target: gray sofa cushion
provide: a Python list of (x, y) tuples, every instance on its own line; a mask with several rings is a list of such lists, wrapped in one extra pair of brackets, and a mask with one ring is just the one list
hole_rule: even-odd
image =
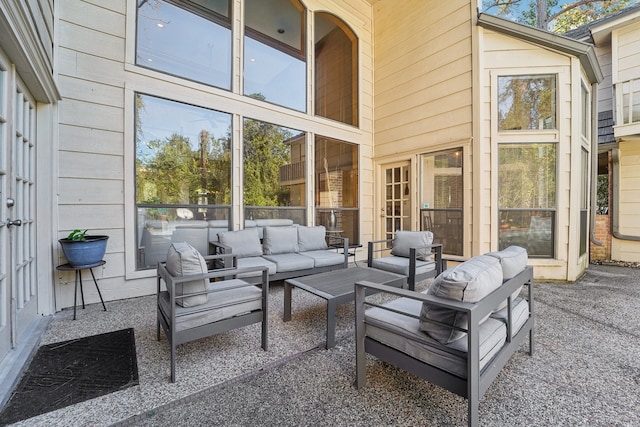
[[(271, 275), (275, 274), (277, 270), (275, 263), (271, 262), (260, 256), (256, 257), (246, 257), (237, 259), (237, 268), (262, 267), (268, 267), (268, 274)], [(262, 273), (259, 271), (255, 271), (252, 272), (240, 274), (236, 277), (242, 278), (245, 277), (249, 277), (260, 276)]]
[(312, 258), (296, 253), (287, 253), (283, 254), (265, 255), (262, 257), (276, 265), (276, 269), (277, 273), (284, 272), (301, 270), (310, 269), (314, 267), (314, 261)]
[(512, 278), (526, 268), (528, 260), (528, 255), (525, 248), (517, 246), (510, 246), (500, 251), (487, 253), (487, 255), (497, 258), (500, 262), (503, 273), (503, 280), (507, 280)]
[[(468, 343), (466, 339), (458, 340), (445, 346), (463, 353), (449, 351), (441, 348), (439, 343), (420, 330), (420, 323), (418, 319), (379, 308), (370, 308), (365, 311), (366, 323), (366, 335), (388, 346), (396, 349), (417, 359), (463, 378), (467, 378), (467, 361), (466, 356)], [(487, 319), (480, 327), (479, 331), (480, 345), (479, 353), (481, 370), (503, 346), (506, 339), (506, 327), (504, 323), (495, 319)], [(399, 298), (383, 305), (393, 309), (419, 316), (422, 306), (421, 302), (410, 298)]]
[(298, 252), (298, 231), (296, 226), (286, 226), (276, 227), (269, 226), (264, 227), (263, 244), (263, 249), (264, 255), (286, 254)]
[(331, 250), (313, 250), (311, 251), (299, 252), (300, 255), (314, 259), (314, 267), (324, 267), (343, 264), (344, 262), (344, 255)]
[[(492, 256), (498, 259), (502, 268), (503, 274), (503, 280), (507, 280), (512, 278), (526, 268), (528, 260), (528, 255), (526, 249), (518, 246), (510, 246), (500, 251), (487, 253), (487, 255)], [(523, 287), (521, 286), (512, 295), (513, 300), (518, 297)], [(504, 301), (496, 310), (500, 310), (507, 306), (507, 301)]]
[(220, 243), (231, 248), (233, 254), (237, 255), (237, 258), (257, 256), (262, 256), (262, 246), (256, 228), (250, 228), (250, 229), (222, 232), (218, 233)]
[[(502, 268), (497, 258), (486, 255), (480, 255), (473, 258), (445, 271), (436, 278), (428, 290), (428, 294), (456, 301), (474, 303), (479, 301), (503, 284)], [(424, 302), (421, 312), (421, 329), (435, 339), (444, 344), (448, 344), (465, 336), (464, 332), (457, 330), (451, 327), (467, 328), (467, 315), (458, 311), (435, 306)], [(427, 320), (439, 321), (438, 325)]]
[(298, 242), (299, 252), (311, 251), (327, 249), (328, 247), (325, 237), (326, 237), (326, 230), (324, 226), (306, 227), (308, 226), (297, 226), (298, 234)]
[[(400, 257), (409, 257), (411, 248), (423, 247), (432, 244), (433, 240), (433, 233), (429, 231), (411, 231), (397, 230), (393, 240), (391, 254)], [(422, 249), (417, 251), (417, 258), (421, 260), (430, 260), (431, 251), (428, 249)]]
[[(380, 258), (373, 258), (370, 265), (375, 268), (407, 276), (409, 275), (409, 258), (396, 256), (393, 255)], [(416, 260), (416, 276), (422, 275), (434, 270), (436, 267), (435, 261), (428, 261)]]
[[(167, 255), (166, 264), (167, 271), (173, 276), (181, 276), (207, 273), (208, 269), (205, 261), (201, 254), (194, 248), (185, 242), (177, 242), (170, 245)], [(198, 292), (203, 292), (207, 290), (208, 282), (206, 279), (200, 279), (176, 284), (176, 296)], [(176, 303), (181, 306), (186, 307), (191, 307), (204, 304), (208, 301), (208, 294), (203, 294), (182, 298), (176, 298)]]

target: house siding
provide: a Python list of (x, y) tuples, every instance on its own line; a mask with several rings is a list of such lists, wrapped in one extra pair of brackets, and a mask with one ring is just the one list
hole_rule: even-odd
[(468, 140), (471, 136), (472, 111), (471, 74), (471, 17), (469, 3), (464, 1), (439, 2), (435, 1), (406, 1), (382, 0), (374, 4), (375, 38), (375, 155), (377, 159), (402, 153), (426, 152), (430, 148), (454, 141)]
[[(619, 147), (620, 151), (619, 156), (620, 160), (619, 169), (619, 193), (613, 197), (619, 197), (618, 204), (619, 211), (613, 213), (618, 215), (619, 227), (618, 233), (627, 236), (640, 236), (640, 224), (638, 221), (638, 212), (640, 212), (640, 162), (640, 142), (636, 141), (632, 141), (620, 142)], [(640, 261), (640, 243), (635, 241), (612, 238), (611, 258), (615, 260), (634, 262)]]
[[(536, 266), (536, 277), (559, 280), (575, 280), (576, 277), (570, 277), (579, 261), (568, 259), (570, 252), (577, 253), (577, 249), (570, 246), (577, 244), (568, 236), (576, 234), (577, 223), (569, 219), (578, 216), (579, 193), (572, 191), (572, 182), (576, 180), (575, 174), (580, 172), (572, 170), (572, 163), (577, 164), (573, 159), (580, 154), (580, 145), (572, 137), (572, 106), (571, 102), (573, 80), (578, 76), (576, 84), (580, 84), (579, 79), (580, 72), (574, 72), (572, 67), (579, 67), (577, 61), (572, 62), (570, 57), (488, 30), (480, 29), (483, 42), (481, 86), (481, 106), (479, 113), (481, 122), (479, 139), (480, 143), (479, 151), (482, 161), (474, 163), (480, 169), (476, 185), (480, 187), (483, 196), (479, 198), (482, 219), (478, 233), (481, 251), (497, 249), (498, 230), (495, 226), (498, 222), (498, 143), (529, 142), (555, 142), (557, 146), (557, 158), (555, 248), (556, 254), (555, 259), (531, 258), (529, 263)], [(497, 76), (512, 74), (554, 74), (558, 75), (557, 88), (557, 132), (525, 132), (498, 134), (495, 121), (497, 105), (496, 90), (492, 86)]]
[[(75, 228), (87, 228), (93, 234), (105, 234), (110, 236), (105, 256), (106, 266), (95, 270), (105, 300), (119, 299), (155, 293), (155, 270), (136, 271), (133, 147), (135, 137), (133, 125), (134, 106), (133, 95), (137, 91), (228, 112), (234, 115), (234, 136), (238, 136), (239, 117), (244, 116), (292, 127), (308, 132), (357, 143), (360, 147), (360, 189), (361, 241), (371, 240), (370, 219), (372, 215), (373, 171), (371, 166), (373, 117), (373, 90), (372, 13), (370, 4), (365, 1), (311, 0), (303, 2), (308, 9), (307, 30), (312, 31), (313, 11), (329, 11), (345, 21), (357, 35), (359, 56), (359, 127), (355, 128), (328, 120), (298, 113), (281, 107), (261, 104), (236, 93), (209, 87), (138, 67), (134, 64), (135, 36), (135, 2), (123, 0), (93, 0), (75, 1), (63, 0), (58, 3), (57, 15), (59, 28), (57, 52), (57, 78), (62, 98), (59, 104), (59, 148), (57, 153), (61, 167), (57, 176), (59, 189), (56, 209), (59, 220), (57, 230), (60, 238)], [(57, 272), (55, 279), (57, 309), (73, 306), (73, 275)], [(233, 176), (236, 183), (234, 194), (239, 197), (240, 152), (236, 148)], [(88, 303), (100, 300), (94, 289), (88, 286), (84, 293)], [(237, 73), (232, 76), (233, 88), (240, 87), (241, 75)], [(234, 208), (235, 227), (239, 227), (240, 208), (237, 204)], [(241, 64), (240, 50), (235, 49), (233, 63)], [(64, 260), (58, 247), (55, 252), (58, 262)], [(240, 2), (233, 1), (234, 11), (241, 11)], [(240, 29), (240, 20), (237, 14), (233, 26)], [(308, 198), (313, 201), (313, 188), (309, 185)], [(313, 101), (311, 93), (307, 105), (312, 106)], [(308, 51), (314, 52), (310, 40)]]

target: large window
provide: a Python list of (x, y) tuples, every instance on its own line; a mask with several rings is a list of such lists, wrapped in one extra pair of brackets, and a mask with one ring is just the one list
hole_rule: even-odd
[(230, 0), (190, 1), (138, 0), (136, 51), (136, 64), (145, 67), (199, 82), (229, 90), (231, 86), (231, 47)]
[(306, 98), (305, 9), (298, 0), (245, 0), (244, 74), (244, 94), (259, 99), (300, 111), (306, 111)]
[[(358, 193), (358, 145), (325, 137), (310, 138), (310, 131), (326, 118), (351, 125), (358, 126), (358, 41), (353, 31), (339, 18), (324, 12), (315, 12), (312, 35), (308, 33), (307, 10), (301, 0), (137, 0), (135, 65), (174, 76), (163, 81), (156, 93), (165, 96), (198, 88), (208, 93), (198, 103), (226, 110), (218, 111), (145, 94), (135, 94), (135, 164), (137, 269), (152, 268), (165, 257), (171, 241), (187, 241), (203, 253), (208, 253), (208, 241), (217, 239), (220, 231), (247, 226), (249, 220), (291, 220), (297, 224), (333, 224), (332, 232), (359, 242)], [(267, 122), (264, 118), (273, 117), (274, 104), (294, 111), (279, 116), (277, 124)], [(221, 99), (214, 90), (202, 89), (202, 84), (234, 92), (234, 97)], [(308, 94), (314, 93), (316, 103), (311, 109)], [(313, 70), (306, 60), (316, 54)], [(315, 185), (315, 205), (309, 185)], [(315, 156), (310, 154), (312, 140), (316, 151)], [(241, 52), (242, 58), (233, 58), (233, 52)], [(315, 208), (315, 219), (310, 219), (310, 210)], [(254, 117), (243, 116), (250, 109)]]
[(244, 192), (245, 220), (284, 218), (291, 219), (297, 224), (306, 224), (305, 210), (306, 202), (305, 193), (306, 149), (306, 136), (304, 132), (250, 119), (245, 119), (243, 131), (244, 135), (244, 147), (243, 151), (244, 167)]
[(498, 127), (499, 131), (523, 130), (541, 130), (556, 129), (556, 75), (526, 75), (522, 76), (498, 76)]
[(554, 238), (556, 203), (556, 144), (499, 144), (499, 218), (500, 222), (499, 237), (499, 249), (503, 249), (511, 245), (517, 245), (527, 248), (528, 254), (533, 257), (554, 257)]
[(443, 244), (443, 253), (463, 256), (463, 171), (462, 148), (451, 150), (421, 155), (421, 225), (421, 229), (434, 232), (434, 242)]
[(208, 239), (208, 227), (217, 221), (216, 225), (227, 230), (229, 219), (229, 208), (231, 201), (231, 153), (230, 148), (231, 118), (229, 114), (138, 93), (135, 98), (136, 106), (136, 198), (138, 230), (138, 268), (152, 268), (165, 257), (170, 243), (174, 240), (187, 241), (207, 254)]
[(359, 243), (359, 218), (358, 209), (359, 205), (358, 196), (359, 192), (358, 171), (358, 145), (320, 136), (316, 136), (315, 143), (315, 175), (316, 185), (315, 194), (316, 216), (316, 224), (326, 226), (329, 231), (349, 238), (351, 243)]
[(356, 126), (358, 125), (358, 99), (357, 54), (358, 48), (357, 39), (352, 31), (343, 21), (331, 14), (318, 12), (315, 16), (315, 114), (327, 118)]

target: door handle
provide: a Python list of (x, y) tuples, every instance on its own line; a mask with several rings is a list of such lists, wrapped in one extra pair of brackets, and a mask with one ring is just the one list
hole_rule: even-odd
[(7, 219), (7, 227), (16, 226), (20, 226), (22, 225), (22, 221), (18, 219), (17, 220), (13, 220)]

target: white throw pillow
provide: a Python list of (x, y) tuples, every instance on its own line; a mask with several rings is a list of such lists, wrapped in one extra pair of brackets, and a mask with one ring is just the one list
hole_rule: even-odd
[[(202, 274), (208, 272), (206, 261), (198, 251), (186, 242), (177, 242), (171, 244), (168, 251), (166, 265), (167, 271), (174, 277), (197, 274)], [(208, 279), (200, 279), (176, 284), (176, 297), (191, 293), (207, 291), (208, 286)], [(181, 306), (186, 307), (191, 307), (204, 304), (208, 301), (208, 294), (204, 294), (183, 298), (176, 298), (176, 303)]]

